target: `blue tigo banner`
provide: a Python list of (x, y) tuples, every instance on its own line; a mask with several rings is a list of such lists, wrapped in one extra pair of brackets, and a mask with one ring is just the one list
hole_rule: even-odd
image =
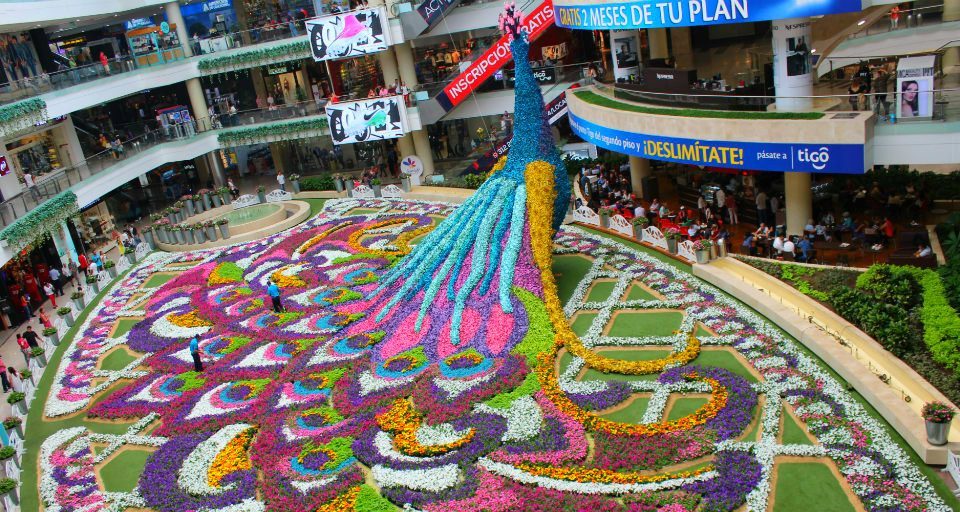
[(556, 24), (561, 27), (576, 29), (603, 30), (617, 29), (679, 27), (764, 21), (861, 11), (861, 0), (661, 0), (641, 0), (633, 2), (586, 5), (577, 2), (567, 6), (563, 0), (555, 2)]
[(710, 167), (757, 171), (802, 172), (840, 174), (863, 174), (865, 169), (864, 146), (859, 144), (796, 144), (719, 141), (653, 136), (602, 127), (578, 117), (571, 112), (569, 118), (571, 127), (582, 139), (598, 146), (615, 152), (644, 158)]

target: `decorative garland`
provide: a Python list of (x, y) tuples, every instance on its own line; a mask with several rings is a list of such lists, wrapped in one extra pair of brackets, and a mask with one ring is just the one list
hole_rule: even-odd
[(0, 137), (4, 137), (31, 127), (39, 123), (45, 122), (47, 119), (46, 103), (40, 98), (30, 98), (21, 101), (2, 106), (0, 106)]
[(279, 122), (256, 126), (222, 131), (218, 136), (218, 141), (222, 147), (232, 147), (243, 145), (299, 138), (310, 133), (318, 134), (326, 129), (328, 125), (326, 117), (315, 117), (313, 118)]
[(202, 76), (279, 63), (304, 59), (311, 56), (310, 44), (305, 36), (301, 39), (292, 41), (266, 48), (257, 48), (243, 49), (227, 55), (213, 56), (201, 59), (198, 63), (198, 69)]
[(40, 239), (49, 236), (50, 229), (55, 228), (61, 222), (75, 215), (78, 211), (77, 198), (73, 192), (68, 190), (57, 195), (51, 199), (43, 203), (15, 221), (0, 232), (0, 240), (5, 240), (18, 250)]

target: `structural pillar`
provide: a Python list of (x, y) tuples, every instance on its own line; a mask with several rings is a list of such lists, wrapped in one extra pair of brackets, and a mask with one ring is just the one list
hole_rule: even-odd
[(657, 29), (647, 29), (647, 33), (650, 57), (650, 59), (665, 59), (669, 57), (669, 47), (667, 29), (663, 28)]
[(420, 158), (424, 166), (424, 175), (432, 174), (435, 169), (430, 144), (425, 130), (418, 130), (410, 134), (412, 137), (416, 155)]
[(650, 161), (643, 157), (630, 156), (629, 159), (631, 178), (632, 192), (639, 198), (649, 200), (655, 195), (655, 190), (644, 190), (644, 180), (652, 175), (652, 171)]
[(217, 151), (206, 154), (207, 158), (208, 167), (216, 188), (222, 187), (226, 185), (226, 179), (223, 167), (219, 155)]
[[(813, 106), (813, 78), (810, 48), (812, 41), (812, 33), (810, 20), (806, 18), (796, 18), (776, 21), (772, 22), (776, 105), (777, 112), (803, 112), (811, 110)], [(813, 207), (811, 185), (811, 177), (810, 173), (787, 172), (784, 176), (785, 187), (786, 229), (788, 235), (801, 235), (808, 219), (812, 218)]]
[(175, 29), (185, 57), (189, 57), (193, 56), (193, 45), (184, 20), (180, 10), (180, 5), (178, 1), (172, 1), (165, 4), (164, 5), (167, 20), (170, 25), (175, 25)]
[(395, 80), (399, 79), (397, 60), (392, 49), (388, 48), (388, 49), (377, 54), (382, 73), (383, 85), (390, 85)]
[(203, 130), (209, 127), (208, 105), (199, 79), (193, 78), (186, 81), (186, 86), (194, 118), (197, 122), (199, 130)]
[[(947, 22), (956, 21), (960, 20), (960, 0), (944, 0), (942, 21)], [(949, 68), (955, 66), (960, 65), (960, 47), (954, 46), (945, 49), (942, 59), (942, 66), (945, 72), (949, 72)]]
[(672, 48), (672, 57), (674, 58), (676, 68), (683, 69), (696, 69), (691, 36), (691, 31), (689, 27), (675, 27), (670, 29), (670, 37)]

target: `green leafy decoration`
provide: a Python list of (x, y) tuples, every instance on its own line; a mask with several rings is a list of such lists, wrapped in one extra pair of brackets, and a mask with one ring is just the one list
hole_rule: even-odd
[(315, 135), (327, 129), (328, 123), (326, 117), (316, 117), (308, 119), (299, 119), (249, 127), (226, 130), (219, 133), (218, 141), (222, 147), (230, 147), (300, 138), (304, 136)]
[(0, 137), (4, 137), (31, 127), (39, 123), (47, 121), (47, 105), (41, 98), (30, 98), (10, 104), (0, 106)]
[(228, 54), (201, 58), (198, 63), (198, 68), (202, 75), (208, 75), (291, 61), (300, 60), (311, 56), (309, 40), (305, 39), (288, 42), (265, 48), (254, 47), (240, 50)]
[(56, 228), (63, 221), (77, 214), (78, 208), (76, 195), (71, 191), (64, 191), (43, 203), (15, 221), (0, 232), (0, 240), (6, 241), (18, 250), (46, 237), (50, 236), (50, 229)]

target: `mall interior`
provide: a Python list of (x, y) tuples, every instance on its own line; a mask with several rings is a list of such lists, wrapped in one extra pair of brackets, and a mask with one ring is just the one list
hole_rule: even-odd
[[(199, 237), (180, 248), (169, 227), (186, 200), (192, 213), (213, 196), (217, 205), (294, 192), (292, 197), (343, 198), (358, 190), (396, 185), (405, 196), (460, 203), (486, 181), (514, 141), (514, 95), (520, 81), (500, 21), (503, 3), (479, 0), (5, 0), (0, 3), (0, 335), (0, 356), (20, 358), (14, 335), (47, 303), (51, 269), (83, 269), (91, 258), (117, 260), (139, 242), (165, 252), (205, 247)], [(801, 268), (863, 269), (884, 263), (938, 271), (954, 309), (960, 298), (960, 0), (674, 1), (521, 0), (517, 3), (530, 44), (529, 63), (543, 97), (545, 118), (573, 183), (567, 221), (650, 245), (667, 257), (702, 266), (711, 260), (689, 252), (705, 246), (720, 263), (733, 254), (760, 268), (773, 262), (793, 262)], [(923, 462), (954, 490), (960, 457), (900, 432)], [(870, 369), (871, 386), (884, 386), (896, 372)], [(899, 432), (902, 417), (870, 401)], [(931, 396), (960, 401), (960, 383)], [(949, 368), (939, 363), (922, 377), (933, 382)], [(769, 295), (775, 283), (756, 287)]]

